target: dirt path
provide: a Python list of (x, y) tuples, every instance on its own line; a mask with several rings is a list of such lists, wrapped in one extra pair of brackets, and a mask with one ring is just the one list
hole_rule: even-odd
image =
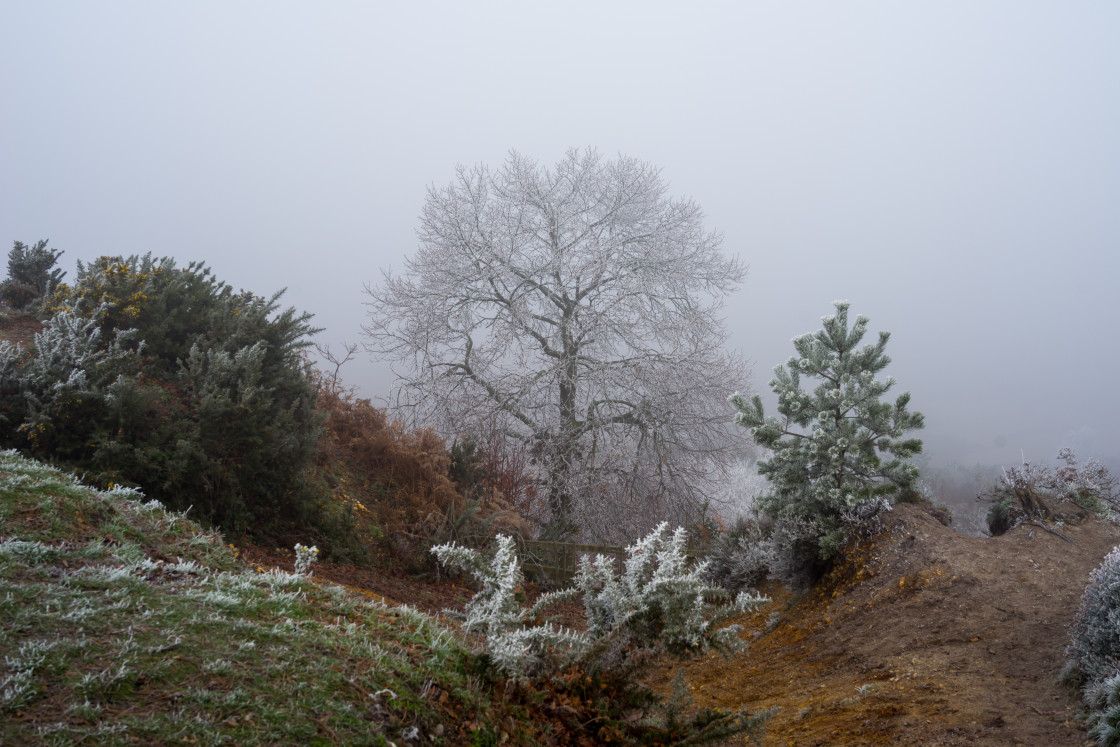
[[(788, 594), (778, 594), (775, 603), (751, 619), (754, 628), (763, 628), (772, 611), (782, 612), (776, 628), (759, 636), (749, 652), (728, 661), (717, 655), (690, 663), (685, 670), (698, 706), (779, 710), (769, 723), (767, 745), (903, 744), (922, 745), (1077, 745), (1086, 743), (1077, 693), (1058, 684), (1070, 624), (1089, 574), (1120, 539), (1120, 529), (1097, 520), (1062, 528), (1073, 544), (1034, 526), (1021, 526), (999, 539), (960, 535), (915, 506), (900, 506), (890, 515), (886, 531), (867, 544), (835, 576), (830, 590), (818, 589), (788, 608)], [(673, 677), (668, 671), (659, 674), (663, 681)]]

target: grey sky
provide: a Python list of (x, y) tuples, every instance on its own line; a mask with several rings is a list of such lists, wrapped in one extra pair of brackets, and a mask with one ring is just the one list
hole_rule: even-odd
[[(1021, 455), (1050, 461), (1062, 444), (1119, 462), (1116, 327), (1120, 265), (1120, 4), (1108, 2), (566, 3), (123, 2), (6, 2), (0, 37), (0, 241), (51, 239), (71, 277), (75, 259), (144, 252), (205, 261), (228, 283), (266, 294), (287, 286), (286, 303), (314, 313), (328, 343), (359, 340), (364, 285), (410, 252), (427, 185), (449, 183), (457, 163), (498, 165), (512, 148), (550, 165), (571, 145), (630, 155), (658, 164), (676, 194), (693, 197), (725, 237), (725, 249), (750, 263), (749, 278), (727, 309), (733, 344), (755, 361), (754, 385), (765, 390), (771, 368), (792, 354), (791, 337), (815, 329), (838, 297), (892, 334), (890, 370), (927, 418), (927, 450), (936, 458), (1011, 463)], [(390, 389), (386, 366), (364, 360), (344, 368), (344, 377), (373, 398)]]

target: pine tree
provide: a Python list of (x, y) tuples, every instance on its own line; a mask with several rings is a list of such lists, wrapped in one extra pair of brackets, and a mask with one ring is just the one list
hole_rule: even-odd
[(24, 309), (40, 299), (53, 288), (59, 285), (65, 273), (54, 266), (64, 251), (48, 248), (48, 240), (41, 240), (30, 247), (19, 241), (15, 241), (8, 255), (8, 278), (0, 284), (0, 300), (12, 308)]
[[(923, 427), (923, 415), (908, 410), (909, 393), (900, 394), (892, 405), (879, 400), (896, 382), (889, 376), (882, 381), (874, 377), (891, 362), (884, 352), (890, 333), (880, 332), (877, 344), (858, 347), (867, 330), (868, 319), (860, 315), (849, 329), (847, 302), (835, 302), (836, 314), (822, 318), (823, 330), (798, 336), (793, 341), (797, 354), (775, 369), (775, 378), (768, 383), (778, 397), (778, 417), (765, 417), (761, 400), (756, 394), (750, 401), (737, 392), (730, 400), (738, 409), (737, 422), (749, 428), (756, 442), (773, 453), (772, 458), (759, 462), (759, 472), (768, 478), (773, 491), (759, 500), (759, 508), (777, 522), (776, 535), (792, 546), (777, 548), (795, 567), (833, 558), (853, 526), (889, 506), (889, 498), (898, 491), (911, 491), (919, 473), (905, 460), (921, 452), (921, 440), (902, 438), (906, 432)], [(801, 375), (821, 381), (811, 392), (802, 389)]]

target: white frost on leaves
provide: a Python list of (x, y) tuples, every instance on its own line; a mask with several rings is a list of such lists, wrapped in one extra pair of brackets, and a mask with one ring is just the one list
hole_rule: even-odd
[[(483, 587), (466, 606), (464, 629), (486, 635), (486, 649), (495, 663), (511, 678), (522, 678), (559, 658), (560, 663), (574, 661), (596, 649), (596, 643), (609, 638), (627, 638), (636, 649), (662, 647), (679, 650), (703, 650), (712, 645), (730, 646), (738, 642), (735, 629), (714, 627), (729, 615), (769, 601), (759, 596), (742, 595), (715, 614), (706, 597), (720, 593), (703, 581), (706, 562), (690, 566), (686, 555), (687, 535), (682, 527), (670, 533), (665, 523), (627, 548), (623, 573), (616, 573), (614, 559), (602, 555), (582, 557), (574, 588), (548, 595), (531, 608), (522, 608), (514, 595), (524, 581), (512, 538), (500, 534), (494, 554), (488, 559), (477, 551), (452, 544), (438, 546), (431, 550), (444, 565), (472, 573)], [(578, 595), (582, 595), (588, 619), (587, 634), (536, 624), (545, 606)], [(657, 631), (654, 640), (649, 640), (650, 631)]]

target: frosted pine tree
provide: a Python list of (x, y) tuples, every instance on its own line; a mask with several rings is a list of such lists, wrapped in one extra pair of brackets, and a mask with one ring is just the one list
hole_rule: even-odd
[[(771, 459), (759, 461), (759, 472), (770, 481), (771, 492), (759, 499), (759, 509), (776, 520), (776, 542), (788, 544), (775, 549), (786, 558), (787, 578), (810, 565), (834, 557), (853, 526), (889, 506), (889, 497), (901, 490), (912, 490), (918, 476), (917, 469), (905, 461), (921, 451), (921, 440), (904, 438), (906, 432), (923, 427), (923, 415), (908, 410), (910, 393), (901, 393), (893, 403), (879, 401), (895, 384), (892, 377), (875, 378), (891, 362), (884, 352), (890, 333), (880, 331), (878, 343), (858, 347), (867, 330), (868, 319), (860, 315), (849, 329), (847, 302), (835, 302), (836, 314), (822, 318), (823, 329), (793, 338), (797, 354), (775, 369), (775, 378), (768, 383), (778, 398), (778, 417), (765, 417), (761, 400), (757, 395), (748, 400), (738, 393), (729, 398), (738, 409), (736, 421), (749, 428), (756, 442), (773, 453)], [(802, 376), (820, 381), (811, 392), (802, 389)]]

